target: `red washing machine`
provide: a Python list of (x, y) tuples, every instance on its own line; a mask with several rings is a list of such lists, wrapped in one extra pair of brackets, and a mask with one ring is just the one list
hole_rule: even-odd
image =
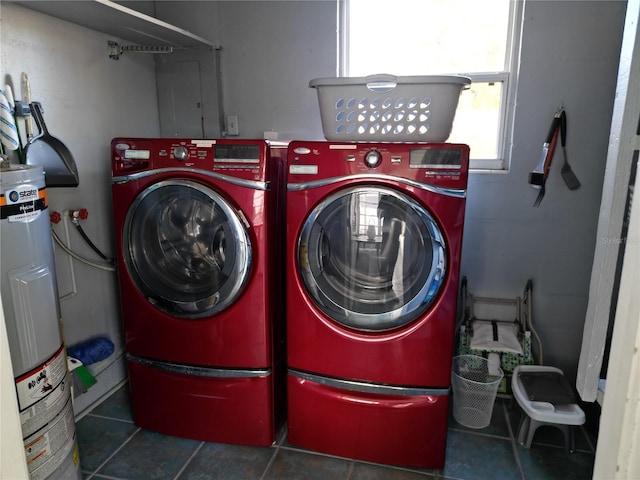
[(140, 427), (172, 435), (214, 442), (250, 445), (271, 445), (284, 418), (285, 392), (283, 265), (284, 166), (285, 156), (262, 140), (215, 140), (118, 138), (112, 141), (112, 187), (120, 289), (134, 422)]
[(291, 142), (288, 154), (287, 213), (287, 337), (288, 439), (291, 444), (344, 457), (388, 464), (440, 468), (444, 466), (450, 392), (450, 377), (455, 324), (468, 169), (469, 147), (457, 144)]

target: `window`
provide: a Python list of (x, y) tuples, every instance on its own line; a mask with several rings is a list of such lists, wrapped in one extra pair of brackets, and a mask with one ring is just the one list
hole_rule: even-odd
[(418, 75), (462, 74), (473, 79), (470, 88), (462, 92), (449, 141), (469, 144), (471, 148), (471, 167), (478, 169), (507, 169), (508, 165), (505, 158), (510, 142), (513, 98), (517, 60), (515, 54), (519, 36), (520, 25), (517, 21), (521, 2), (516, 0), (475, 1), (471, 0), (339, 0), (340, 4), (339, 75), (357, 77), (381, 73), (387, 73), (399, 76)]

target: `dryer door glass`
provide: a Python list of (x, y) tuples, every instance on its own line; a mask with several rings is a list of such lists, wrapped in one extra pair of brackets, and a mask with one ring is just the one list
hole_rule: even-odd
[(246, 283), (251, 259), (251, 247), (249, 237), (239, 217), (226, 201), (210, 188), (189, 180), (160, 181), (141, 192), (132, 205), (126, 217), (123, 235), (124, 257), (130, 273), (136, 285), (149, 301), (165, 312), (181, 317), (198, 317), (215, 314), (232, 304), (241, 293)]
[(428, 309), (436, 297), (443, 283), (446, 271), (446, 254), (443, 236), (434, 218), (414, 200), (401, 192), (386, 188), (371, 186), (341, 190), (324, 201), (313, 210), (304, 225), (299, 240), (298, 250), (300, 271), (308, 293), (320, 309), (333, 320), (343, 325), (364, 331), (379, 331), (391, 329), (410, 323)]

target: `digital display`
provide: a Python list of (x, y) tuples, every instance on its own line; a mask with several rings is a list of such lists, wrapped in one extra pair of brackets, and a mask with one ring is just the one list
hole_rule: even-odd
[(260, 145), (232, 144), (216, 144), (214, 150), (214, 160), (220, 162), (247, 163), (259, 163), (260, 159)]
[(126, 150), (124, 156), (125, 159), (139, 159), (148, 160), (150, 157), (150, 151), (148, 150)]
[(462, 162), (462, 154), (459, 149), (445, 148), (424, 148), (420, 149), (412, 149), (410, 153), (410, 168), (425, 168), (448, 169), (455, 168), (460, 169)]

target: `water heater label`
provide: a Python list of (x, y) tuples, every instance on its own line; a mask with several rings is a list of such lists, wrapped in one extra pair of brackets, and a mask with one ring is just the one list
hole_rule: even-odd
[(64, 410), (45, 428), (24, 439), (24, 446), (30, 480), (42, 480), (50, 478), (76, 447), (75, 423), (72, 403), (69, 396)]
[(13, 189), (5, 191), (3, 195), (0, 195), (0, 219), (4, 220), (6, 219), (10, 222), (26, 222), (38, 216), (41, 212), (47, 208), (47, 204), (46, 189), (27, 185), (23, 185)]
[(24, 436), (29, 436), (41, 428), (57, 416), (67, 402), (69, 395), (69, 386), (66, 380), (67, 371), (66, 358), (63, 345), (59, 350), (47, 361), (15, 379), (15, 383), (21, 422)]

